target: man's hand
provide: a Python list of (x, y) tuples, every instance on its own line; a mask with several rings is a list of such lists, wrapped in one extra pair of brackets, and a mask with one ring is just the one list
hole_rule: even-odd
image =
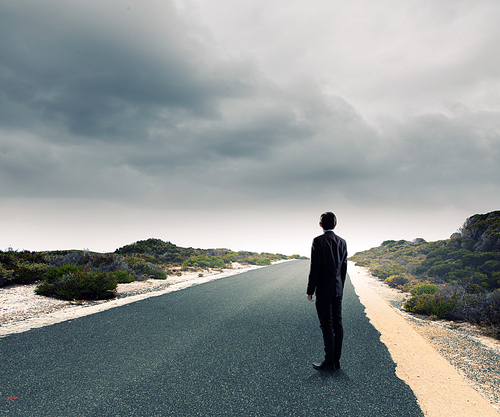
[(314, 300), (313, 299), (313, 295), (309, 295), (308, 293), (307, 297), (308, 301), (313, 302)]

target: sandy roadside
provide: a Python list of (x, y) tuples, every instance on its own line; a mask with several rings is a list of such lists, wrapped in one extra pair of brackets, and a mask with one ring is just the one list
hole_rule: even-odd
[(365, 308), (366, 313), (370, 321), (381, 334), (381, 341), (387, 346), (394, 361), (397, 365), (396, 370), (397, 375), (411, 387), (426, 417), (452, 417), (456, 416), (473, 417), (499, 417), (498, 411), (491, 405), (489, 401), (476, 391), (444, 357), (440, 355), (427, 339), (423, 336), (381, 296), (381, 292), (369, 283), (373, 280), (366, 268), (357, 267), (350, 261), (348, 271), (356, 292)]

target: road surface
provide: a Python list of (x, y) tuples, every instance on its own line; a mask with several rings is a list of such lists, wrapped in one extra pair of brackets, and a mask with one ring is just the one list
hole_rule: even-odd
[(395, 366), (385, 345), (380, 342), (379, 334), (369, 322), (350, 282), (346, 283), (344, 302), (344, 320), (345, 336), (341, 371), (317, 372), (310, 364), (323, 358), (323, 346), (314, 305), (306, 300), (305, 293), (309, 261), (295, 261), (275, 265), (111, 309), (103, 312), (5, 337), (0, 340), (0, 414), (12, 416), (278, 416), (339, 416), (362, 417), (402, 416), (409, 417), (423, 415), (410, 388), (395, 375)]

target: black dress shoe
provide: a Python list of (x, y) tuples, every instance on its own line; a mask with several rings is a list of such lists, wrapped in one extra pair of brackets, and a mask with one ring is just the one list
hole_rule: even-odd
[(335, 369), (341, 369), (341, 366), (339, 362), (334, 362), (334, 365)]
[(319, 370), (334, 370), (335, 368), (334, 364), (324, 361), (320, 363), (313, 363), (312, 365), (314, 369)]

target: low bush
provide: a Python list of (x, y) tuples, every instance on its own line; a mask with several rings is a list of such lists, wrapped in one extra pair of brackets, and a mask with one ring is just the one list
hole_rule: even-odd
[(35, 294), (60, 298), (68, 300), (95, 300), (112, 298), (116, 290), (117, 282), (112, 276), (112, 274), (88, 269), (80, 268), (75, 269), (72, 265), (60, 267), (57, 271), (47, 270), (48, 278), (41, 284), (35, 288)]
[(265, 266), (270, 265), (271, 263), (270, 259), (266, 258), (263, 258), (252, 256), (241, 260), (243, 261), (241, 262), (246, 262), (252, 265)]
[(149, 262), (146, 262), (139, 258), (131, 256), (126, 256), (125, 260), (133, 275), (138, 279), (142, 280), (151, 278), (154, 279), (166, 279), (167, 275), (160, 267)]
[(4, 268), (2, 264), (0, 262), (0, 286), (8, 285), (9, 283), (13, 283), (13, 279), (14, 279), (13, 275), (13, 271), (8, 269)]
[(103, 253), (91, 252), (87, 250), (82, 251), (72, 251), (59, 256), (53, 257), (50, 261), (50, 267), (57, 267), (69, 264), (84, 268), (87, 268), (103, 272), (112, 272), (120, 270), (128, 270), (127, 265), (122, 256), (110, 253)]
[(26, 284), (42, 280), (43, 279), (48, 267), (46, 264), (40, 263), (31, 263), (27, 261), (21, 261), (14, 267), (13, 272), (14, 283), (21, 284)]
[(457, 320), (465, 320), (475, 324), (500, 328), (500, 291), (495, 291), (491, 293), (469, 294), (465, 294), (458, 298), (456, 307), (450, 314), (450, 318)]
[(406, 311), (434, 316), (441, 319), (445, 318), (456, 306), (456, 302), (433, 295), (424, 294), (420, 295), (416, 295), (409, 299), (404, 305)]
[(39, 253), (27, 251), (22, 251), (20, 252), (11, 250), (13, 251), (4, 252), (0, 251), (0, 286), (16, 284), (27, 284), (42, 280), (46, 271), (48, 266), (43, 253)]
[(225, 263), (222, 257), (217, 256), (199, 255), (195, 255), (197, 256), (192, 256), (187, 259), (183, 262), (183, 266), (186, 267), (209, 268), (225, 268)]
[(386, 283), (390, 286), (394, 288), (400, 287), (406, 284), (410, 280), (404, 276), (400, 274), (395, 274), (397, 275), (392, 275), (385, 279), (384, 282)]
[(385, 263), (387, 264), (382, 264), (374, 267), (370, 269), (371, 274), (379, 278), (384, 280), (394, 275), (401, 275), (405, 272), (404, 268), (396, 263)]
[(228, 253), (222, 257), (223, 261), (227, 264), (234, 262), (237, 262), (237, 257), (235, 253)]
[(412, 295), (420, 295), (427, 294), (431, 295), (436, 293), (438, 289), (438, 287), (433, 284), (423, 283), (413, 287), (410, 291)]
[(135, 277), (126, 271), (120, 270), (118, 271), (111, 272), (112, 277), (118, 282), (116, 283), (128, 283), (133, 282), (135, 281)]
[(58, 280), (63, 276), (70, 273), (75, 273), (83, 269), (79, 267), (74, 265), (69, 264), (58, 267), (55, 267), (47, 269), (45, 276), (45, 282), (52, 283)]

